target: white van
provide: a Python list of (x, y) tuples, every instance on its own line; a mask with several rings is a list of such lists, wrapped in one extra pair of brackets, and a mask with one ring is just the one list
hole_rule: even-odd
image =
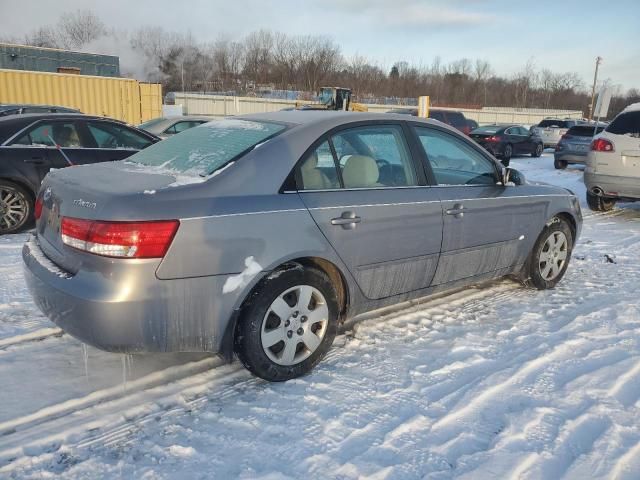
[(627, 107), (599, 134), (592, 140), (589, 153), (587, 157), (584, 179), (587, 190), (587, 201), (590, 208), (597, 211), (604, 211), (611, 210), (617, 201), (640, 201), (640, 103), (635, 103)]

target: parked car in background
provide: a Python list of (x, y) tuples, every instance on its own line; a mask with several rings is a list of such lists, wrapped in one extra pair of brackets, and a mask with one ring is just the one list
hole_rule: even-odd
[(543, 150), (543, 142), (538, 136), (519, 125), (487, 125), (476, 129), (471, 132), (469, 136), (493, 155), (500, 158), (503, 165), (509, 166), (511, 157), (515, 155), (527, 154), (536, 157), (541, 157)]
[(577, 125), (569, 128), (567, 132), (561, 138), (555, 148), (554, 157), (554, 167), (557, 169), (565, 169), (568, 164), (581, 164), (585, 163), (590, 147), (591, 142), (594, 135), (602, 132), (606, 125), (602, 124), (597, 125), (591, 124)]
[(532, 131), (542, 140), (545, 148), (550, 147), (555, 147), (560, 140), (561, 137), (572, 127), (583, 123), (583, 121), (574, 119), (568, 119), (546, 118), (540, 122), (535, 126), (531, 127)]
[(137, 126), (139, 128), (159, 137), (163, 139), (167, 138), (172, 135), (176, 134), (207, 122), (208, 122), (214, 119), (212, 117), (200, 116), (179, 116), (181, 117), (160, 118), (152, 119)]
[(169, 138), (121, 162), (70, 168), (48, 174), (38, 197), (39, 213), (34, 236), (23, 247), (26, 281), (39, 309), (68, 333), (99, 348), (115, 352), (212, 351), (231, 359), (234, 352), (251, 372), (267, 380), (283, 381), (308, 373), (329, 351), (341, 321), (368, 311), (434, 293), (508, 275), (516, 275), (541, 289), (554, 287), (564, 275), (582, 226), (578, 198), (559, 186), (528, 184), (518, 171), (502, 167), (488, 152), (454, 129), (431, 120), (375, 113), (294, 111), (265, 113), (216, 120)]
[[(435, 119), (451, 126), (468, 135), (472, 130), (471, 125), (462, 112), (450, 110), (445, 110), (434, 108), (430, 108), (428, 118)], [(418, 115), (418, 108), (394, 108), (386, 112), (388, 113), (405, 114), (414, 116)]]
[(20, 114), (49, 113), (81, 113), (79, 110), (61, 106), (47, 105), (14, 104), (0, 104), (0, 117), (4, 116)]
[(467, 118), (466, 121), (468, 126), (470, 130), (471, 131), (472, 131), (480, 126), (479, 125), (475, 120)]
[(35, 199), (42, 180), (51, 169), (57, 169), (73, 165), (121, 160), (158, 141), (157, 137), (116, 120), (79, 114), (26, 114), (0, 117), (0, 234), (13, 233), (19, 231), (31, 223), (34, 217)]
[(584, 181), (587, 188), (587, 201), (590, 208), (596, 211), (604, 211), (611, 210), (617, 201), (640, 201), (640, 102), (629, 106), (619, 114), (615, 118), (604, 130), (592, 139), (584, 173)]

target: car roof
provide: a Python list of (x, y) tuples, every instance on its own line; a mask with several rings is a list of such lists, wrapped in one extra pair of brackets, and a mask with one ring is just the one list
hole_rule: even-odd
[(409, 117), (405, 114), (364, 112), (327, 111), (319, 110), (294, 110), (292, 111), (282, 111), (243, 115), (232, 118), (261, 121), (269, 121), (283, 123), (291, 125), (321, 125), (327, 129), (350, 123), (386, 120), (419, 122), (428, 124), (439, 125), (446, 125), (441, 122), (432, 119), (428, 119), (417, 117)]
[(78, 110), (77, 108), (60, 105), (46, 104), (20, 104), (0, 103), (0, 109), (23, 108), (27, 107), (50, 108), (61, 108), (72, 110)]

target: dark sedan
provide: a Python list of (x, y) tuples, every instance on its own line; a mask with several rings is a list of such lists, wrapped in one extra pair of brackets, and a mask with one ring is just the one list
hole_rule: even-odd
[(25, 114), (0, 117), (0, 234), (17, 232), (29, 224), (34, 216), (34, 199), (44, 177), (51, 169), (57, 169), (73, 165), (121, 160), (158, 141), (158, 137), (115, 120), (78, 114)]
[(50, 113), (82, 113), (79, 110), (67, 107), (52, 105), (17, 104), (0, 104), (0, 116), (4, 116), (20, 114)]
[(529, 154), (534, 157), (541, 157), (543, 150), (543, 143), (541, 139), (522, 126), (516, 125), (488, 125), (476, 129), (471, 132), (470, 137), (495, 156), (501, 159), (502, 165), (509, 166), (510, 160), (513, 155), (525, 154)]

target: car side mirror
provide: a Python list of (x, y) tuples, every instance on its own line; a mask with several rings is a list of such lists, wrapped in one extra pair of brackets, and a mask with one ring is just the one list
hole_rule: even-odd
[(524, 185), (526, 182), (525, 177), (522, 173), (515, 169), (507, 167), (503, 171), (503, 185), (507, 186), (511, 183), (517, 186)]

